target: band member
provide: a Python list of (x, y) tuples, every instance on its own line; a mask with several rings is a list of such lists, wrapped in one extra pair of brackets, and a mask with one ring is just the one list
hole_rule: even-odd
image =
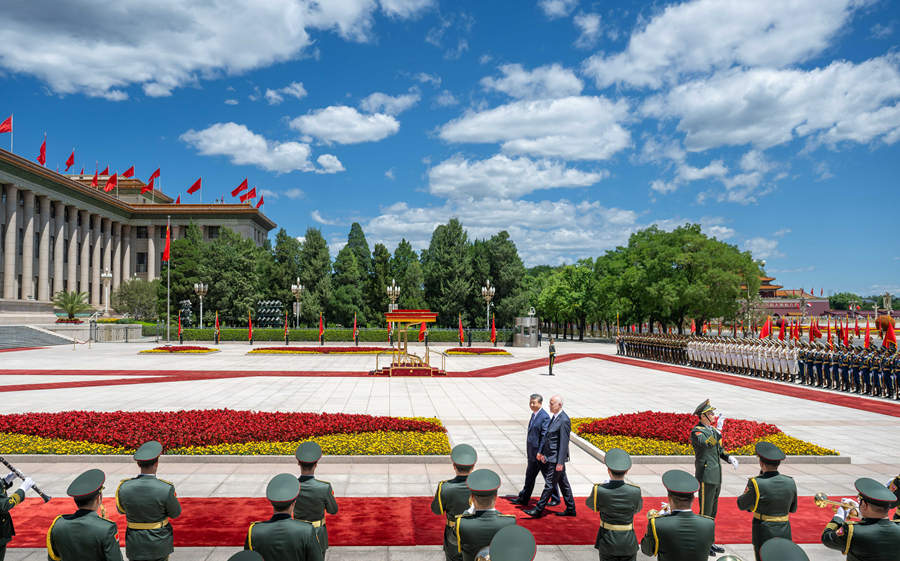
[(804, 550), (798, 545), (788, 539), (780, 538), (772, 538), (764, 543), (760, 550), (760, 559), (763, 561), (810, 561)]
[(650, 511), (648, 515), (649, 523), (641, 543), (641, 550), (646, 556), (658, 557), (659, 561), (707, 561), (715, 536), (715, 520), (707, 516), (694, 514), (691, 508), (694, 497), (701, 485), (696, 478), (681, 470), (670, 470), (664, 474), (662, 480), (668, 494), (668, 500), (658, 512)]
[(322, 456), (322, 450), (319, 444), (310, 441), (300, 444), (295, 452), (295, 456), (301, 469), (301, 475), (298, 479), (300, 486), (299, 494), (294, 504), (293, 515), (295, 519), (308, 522), (314, 527), (323, 557), (329, 546), (325, 514), (336, 515), (338, 511), (338, 507), (331, 484), (315, 478), (316, 465)]
[(309, 522), (292, 519), (291, 511), (303, 485), (292, 474), (281, 474), (274, 477), (269, 483), (266, 490), (266, 496), (273, 508), (273, 515), (268, 521), (252, 523), (248, 531), (244, 548), (259, 553), (265, 561), (322, 561), (324, 557), (314, 528)]
[(98, 513), (102, 511), (103, 486), (105, 482), (105, 475), (100, 469), (91, 469), (78, 476), (68, 487), (67, 494), (74, 499), (78, 510), (74, 514), (57, 516), (49, 528), (46, 541), (49, 561), (122, 561), (116, 524), (107, 518), (102, 518)]
[(624, 479), (632, 464), (630, 456), (623, 449), (613, 448), (606, 452), (604, 460), (608, 469), (609, 478), (602, 484), (594, 485), (591, 493), (586, 500), (586, 505), (592, 510), (600, 514), (601, 521), (595, 546), (599, 553), (600, 561), (634, 561), (639, 547), (633, 525), (633, 518), (643, 507), (640, 487), (625, 483)]
[(755, 447), (755, 452), (759, 459), (761, 472), (759, 476), (750, 478), (744, 492), (737, 499), (738, 508), (753, 513), (752, 532), (752, 543), (757, 561), (761, 560), (760, 549), (767, 540), (778, 537), (789, 540), (792, 538), (789, 514), (797, 512), (798, 504), (796, 484), (792, 478), (778, 472), (779, 464), (787, 457), (782, 450), (770, 442), (758, 442)]
[(858, 508), (862, 519), (858, 522), (846, 520), (851, 509), (840, 507), (823, 532), (821, 540), (826, 547), (840, 551), (846, 555), (848, 561), (886, 561), (895, 560), (900, 550), (900, 526), (888, 520), (890, 506), (897, 500), (894, 494), (875, 480), (867, 478), (861, 478), (856, 481), (855, 486), (859, 494), (859, 502), (848, 498), (842, 501)]
[(456, 476), (452, 479), (443, 481), (439, 484), (431, 505), (432, 513), (446, 516), (444, 531), (443, 548), (446, 561), (461, 561), (463, 557), (460, 553), (455, 530), (457, 517), (467, 511), (470, 505), (469, 501), (471, 493), (467, 485), (467, 479), (477, 461), (477, 453), (469, 444), (460, 444), (451, 449), (451, 458)]
[(515, 516), (500, 514), (495, 508), (497, 493), (501, 483), (500, 476), (491, 470), (482, 469), (472, 472), (467, 479), (467, 485), (470, 491), (473, 509), (457, 517), (456, 524), (456, 534), (458, 546), (458, 552), (462, 554), (463, 561), (475, 561), (476, 555), (484, 548), (489, 546), (494, 536), (504, 527), (516, 525)]
[(479, 552), (476, 561), (532, 561), (536, 555), (536, 541), (533, 535), (528, 529), (521, 526), (507, 526), (498, 531), (491, 540), (490, 547), (486, 548)]

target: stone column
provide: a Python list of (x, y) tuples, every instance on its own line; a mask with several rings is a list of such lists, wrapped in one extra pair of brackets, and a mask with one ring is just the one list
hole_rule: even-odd
[[(54, 259), (54, 272), (51, 299), (55, 294), (63, 289), (65, 256), (65, 206), (63, 202), (59, 201), (53, 201), (56, 216), (54, 226), (55, 236)], [(70, 283), (74, 282), (74, 274), (69, 277)], [(70, 255), (69, 262), (72, 262)]]
[(4, 283), (3, 298), (8, 299), (16, 299), (16, 294), (15, 288), (16, 284), (16, 264), (18, 232), (17, 230), (18, 210), (18, 188), (14, 185), (6, 185), (7, 202), (6, 205), (6, 231), (4, 252)]
[(23, 227), (24, 233), (22, 263), (22, 299), (27, 300), (28, 296), (36, 297), (34, 289), (34, 211), (35, 193), (32, 191), (24, 191), (24, 204)]
[[(89, 294), (89, 275), (91, 255), (90, 253), (91, 233), (90, 215), (89, 211), (83, 210), (78, 210), (78, 216), (80, 216), (81, 222), (80, 230), (78, 232), (78, 237), (81, 242), (81, 250), (78, 262), (79, 266), (79, 279), (81, 291)], [(73, 209), (76, 207), (69, 207)]]
[(113, 246), (112, 251), (113, 255), (112, 262), (112, 272), (113, 276), (112, 280), (111, 289), (113, 291), (118, 288), (122, 278), (121, 260), (122, 258), (122, 224), (119, 222), (113, 222), (113, 238), (112, 242)]
[(181, 239), (180, 232), (180, 226), (176, 225), (172, 224), (174, 225), (171, 225), (171, 240), (173, 241), (177, 239)]
[[(108, 218), (102, 218), (102, 238), (103, 256), (101, 268), (101, 274), (107, 270), (112, 270), (112, 239), (111, 232), (112, 220)], [(110, 289), (105, 287), (101, 277), (101, 306), (104, 306), (110, 296), (103, 291)]]
[(123, 243), (122, 244), (123, 248), (122, 265), (122, 282), (132, 277), (131, 254), (131, 225), (123, 225), (122, 228)]
[(155, 247), (156, 243), (156, 226), (152, 225), (147, 225), (148, 235), (148, 256), (147, 279), (151, 281), (157, 277), (156, 270), (157, 256)]
[(102, 243), (101, 218), (99, 215), (91, 214), (91, 240), (93, 247), (91, 262), (91, 304), (96, 307), (101, 307), (101, 252), (103, 248)]
[(48, 301), (50, 288), (49, 279), (50, 249), (50, 199), (46, 196), (39, 196), (40, 212), (39, 251), (38, 272), (38, 280), (37, 299), (41, 301)]

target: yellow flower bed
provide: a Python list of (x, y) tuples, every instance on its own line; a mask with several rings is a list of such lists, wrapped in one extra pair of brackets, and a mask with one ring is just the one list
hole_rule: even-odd
[(300, 351), (286, 350), (282, 351), (278, 350), (265, 350), (262, 349), (249, 351), (247, 354), (298, 354), (321, 355), (325, 356), (330, 355), (364, 355), (387, 354), (391, 352), (389, 350), (350, 352), (331, 352), (307, 351)]
[(500, 349), (484, 352), (474, 353), (457, 350), (448, 350), (444, 353), (448, 355), (463, 356), (511, 356), (509, 352)]
[[(763, 437), (760, 441), (765, 441), (770, 442), (776, 445), (787, 455), (809, 455), (830, 456), (841, 455), (837, 451), (825, 448), (790, 436), (783, 433)], [(729, 451), (729, 454), (738, 455), (755, 455), (753, 445), (749, 445), (735, 450)]]
[(5, 454), (57, 454), (66, 455), (99, 454), (106, 455), (133, 454), (134, 450), (83, 441), (73, 441), (57, 439), (50, 439), (37, 436), (31, 436), (18, 434), (0, 433), (0, 449)]
[[(449, 441), (445, 433), (434, 433), (383, 431), (379, 432), (341, 435), (328, 435), (312, 439), (321, 446), (325, 455), (450, 455)], [(295, 442), (257, 442), (196, 447), (178, 448), (167, 451), (168, 454), (187, 455), (293, 455), (297, 447), (302, 441)]]

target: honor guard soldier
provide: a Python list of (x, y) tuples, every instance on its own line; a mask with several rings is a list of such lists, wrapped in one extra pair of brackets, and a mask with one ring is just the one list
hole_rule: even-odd
[(317, 539), (315, 528), (308, 522), (291, 518), (291, 511), (303, 485), (292, 474), (279, 474), (270, 481), (266, 490), (266, 496), (273, 508), (273, 515), (268, 521), (252, 523), (249, 528), (243, 549), (258, 552), (264, 561), (322, 561), (324, 556)]
[(862, 519), (858, 521), (845, 521), (849, 512), (847, 508), (839, 507), (834, 518), (828, 523), (821, 537), (822, 542), (825, 546), (842, 552), (848, 561), (896, 561), (900, 547), (900, 525), (892, 522), (888, 519), (890, 506), (897, 500), (894, 494), (876, 480), (865, 478), (856, 480), (855, 486), (859, 494), (859, 504), (847, 498), (843, 501), (857, 506)]
[(126, 548), (126, 557), (131, 560), (166, 560), (174, 551), (174, 533), (168, 518), (177, 518), (182, 512), (173, 484), (157, 478), (158, 461), (164, 447), (157, 441), (150, 441), (139, 447), (135, 452), (133, 458), (140, 468), (141, 474), (131, 479), (122, 480), (116, 491), (116, 506), (118, 511), (126, 516), (127, 526), (125, 538)]
[(295, 519), (310, 523), (315, 530), (323, 558), (329, 546), (325, 514), (336, 515), (338, 511), (338, 507), (331, 484), (315, 478), (315, 470), (318, 462), (322, 456), (322, 449), (317, 443), (312, 441), (300, 444), (295, 452), (295, 456), (301, 469), (301, 475), (298, 479), (301, 487), (294, 506), (293, 515)]
[[(720, 460), (730, 462), (737, 470), (739, 461), (726, 453), (722, 444), (722, 436), (721, 431), (724, 424), (725, 416), (719, 415), (717, 426), (712, 425), (716, 421), (714, 413), (715, 408), (711, 406), (708, 399), (695, 408), (694, 415), (698, 416), (698, 423), (691, 431), (690, 439), (695, 455), (695, 477), (700, 483), (700, 514), (714, 519), (716, 515), (718, 500), (722, 482), (722, 470)], [(724, 552), (724, 548), (713, 544), (709, 552), (710, 555)]]
[(6, 491), (11, 487), (16, 476), (16, 472), (10, 472), (2, 482), (2, 489), (0, 489), (0, 516), (2, 516), (2, 520), (0, 520), (0, 561), (4, 560), (7, 546), (15, 532), (11, 517), (8, 512), (22, 502), (27, 491), (33, 487), (34, 481), (30, 478), (26, 478), (20, 488), (11, 495), (13, 496), (7, 496)]
[(773, 538), (765, 542), (760, 550), (760, 557), (761, 561), (810, 561), (804, 550), (798, 545), (788, 539), (780, 538)]
[(599, 552), (600, 561), (634, 561), (639, 547), (634, 530), (633, 521), (634, 515), (641, 511), (643, 504), (640, 488), (624, 482), (625, 476), (632, 465), (631, 457), (623, 449), (613, 448), (606, 453), (605, 460), (610, 478), (602, 484), (594, 485), (591, 493), (586, 500), (586, 505), (592, 510), (600, 514), (601, 520), (595, 547)]
[(476, 561), (532, 561), (536, 555), (536, 541), (533, 535), (528, 529), (521, 526), (514, 525), (505, 527), (498, 531), (492, 539), (489, 547), (482, 550), (476, 557)]
[(767, 541), (776, 537), (792, 539), (789, 514), (797, 512), (798, 502), (796, 485), (793, 479), (778, 472), (779, 464), (787, 457), (782, 450), (770, 442), (758, 442), (755, 447), (755, 452), (759, 459), (761, 474), (750, 479), (743, 493), (737, 498), (737, 508), (753, 513), (752, 532), (752, 543), (757, 561), (761, 559), (760, 548)]
[(549, 351), (549, 376), (554, 376), (552, 371), (555, 360), (556, 352), (554, 341), (551, 337), (549, 340), (548, 353)]
[[(900, 507), (900, 475), (897, 476), (889, 481), (887, 487), (896, 497), (896, 501), (891, 504), (890, 508), (895, 508)], [(900, 522), (900, 511), (895, 511), (893, 519), (894, 522)]]
[(443, 515), (447, 518), (444, 529), (443, 546), (446, 561), (461, 561), (462, 557), (459, 548), (456, 536), (456, 518), (468, 510), (470, 504), (469, 500), (471, 494), (467, 484), (467, 479), (477, 461), (477, 454), (473, 447), (467, 444), (460, 444), (451, 449), (451, 460), (457, 476), (452, 479), (443, 481), (439, 484), (431, 505), (432, 512), (437, 515)]
[(715, 539), (715, 520), (707, 516), (694, 514), (691, 508), (694, 496), (700, 486), (696, 478), (681, 470), (669, 470), (663, 476), (662, 481), (667, 490), (669, 503), (665, 504), (660, 511), (649, 511), (648, 516), (648, 524), (645, 535), (641, 542), (641, 551), (647, 556), (658, 557), (659, 561), (706, 561)]
[(504, 527), (516, 525), (515, 516), (500, 514), (495, 508), (498, 490), (501, 483), (500, 476), (491, 470), (481, 469), (472, 472), (467, 479), (467, 485), (470, 491), (473, 508), (457, 517), (456, 522), (456, 535), (458, 546), (458, 552), (462, 554), (463, 561), (475, 561), (477, 555), (484, 548), (490, 546), (491, 541), (497, 532)]
[(102, 507), (102, 493), (105, 475), (100, 469), (91, 469), (78, 476), (68, 487), (67, 494), (74, 499), (78, 510), (74, 514), (57, 516), (49, 528), (46, 541), (49, 561), (122, 561), (122, 555), (120, 550), (116, 524), (107, 518), (102, 518), (98, 513)]

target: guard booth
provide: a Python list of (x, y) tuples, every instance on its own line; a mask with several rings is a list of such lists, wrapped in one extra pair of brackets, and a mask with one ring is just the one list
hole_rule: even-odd
[(537, 337), (538, 329), (538, 318), (530, 314), (528, 317), (519, 317), (515, 318), (514, 324), (517, 331), (514, 336), (513, 347), (538, 347), (538, 341)]

